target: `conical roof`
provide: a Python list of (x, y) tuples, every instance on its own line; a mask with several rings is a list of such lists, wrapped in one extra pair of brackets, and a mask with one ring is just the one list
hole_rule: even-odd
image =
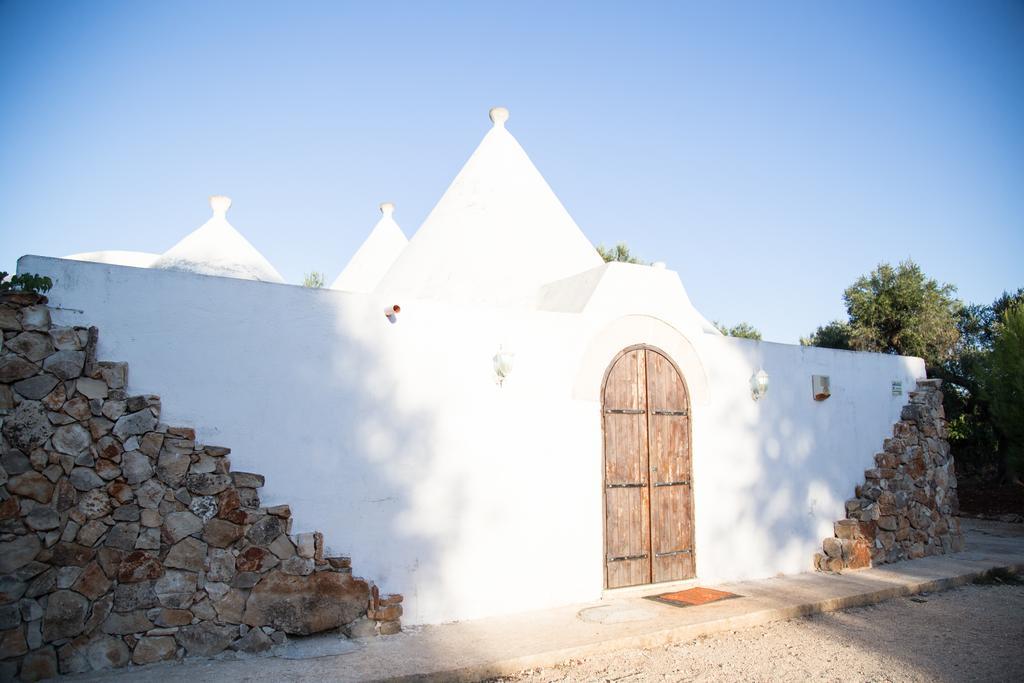
[(161, 256), (157, 254), (144, 252), (117, 250), (103, 250), (105, 251), (85, 252), (68, 255), (62, 258), (72, 260), (85, 261), (99, 263), (144, 268), (149, 268)]
[(155, 268), (179, 270), (203, 274), (281, 283), (285, 280), (264, 256), (227, 221), (226, 214), (231, 204), (230, 198), (222, 196), (212, 196), (209, 203), (214, 214), (207, 222), (161, 255), (151, 267)]
[(531, 302), (539, 286), (600, 265), (603, 261), (570, 216), (517, 141), (505, 128), (509, 112), (503, 108), (491, 109), (493, 126), (378, 286), (376, 292), (432, 298), (505, 304)]
[(372, 292), (406, 246), (409, 241), (393, 217), (395, 207), (393, 203), (385, 202), (380, 205), (381, 217), (371, 231), (369, 235), (349, 261), (341, 273), (330, 286), (333, 289), (367, 293)]

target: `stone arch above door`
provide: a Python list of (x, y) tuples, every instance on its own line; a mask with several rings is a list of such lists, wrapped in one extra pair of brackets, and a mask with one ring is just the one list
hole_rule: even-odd
[(573, 386), (573, 399), (600, 401), (605, 372), (608, 368), (609, 359), (614, 358), (623, 348), (642, 344), (658, 348), (680, 369), (689, 389), (691, 402), (696, 405), (707, 405), (710, 399), (709, 385), (707, 374), (693, 343), (675, 327), (655, 317), (643, 315), (629, 315), (612, 321), (595, 335), (583, 354)]

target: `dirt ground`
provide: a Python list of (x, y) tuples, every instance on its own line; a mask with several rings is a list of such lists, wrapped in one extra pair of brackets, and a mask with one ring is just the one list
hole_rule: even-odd
[(1024, 515), (1024, 486), (1013, 483), (1001, 483), (990, 478), (974, 477), (961, 477), (958, 491), (961, 512), (973, 516), (980, 514), (995, 518), (1005, 514), (1013, 514)]
[(648, 650), (628, 650), (518, 674), (500, 681), (556, 682), (561, 681), (916, 681), (1024, 681), (1024, 586), (1018, 582), (1009, 584), (973, 585), (941, 593), (893, 600), (873, 606), (770, 624), (765, 626), (705, 637), (695, 641)]

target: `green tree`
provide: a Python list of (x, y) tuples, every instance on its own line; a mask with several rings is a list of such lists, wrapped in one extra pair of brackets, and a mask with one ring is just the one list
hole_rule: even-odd
[(818, 327), (816, 331), (809, 336), (800, 339), (800, 344), (804, 346), (812, 346), (844, 350), (851, 350), (851, 334), (850, 325), (846, 322), (835, 320), (826, 325)]
[(988, 305), (967, 305), (960, 310), (958, 321), (959, 340), (951, 358), (940, 366), (929, 369), (929, 373), (944, 380), (944, 403), (951, 447), (960, 468), (980, 474), (993, 466), (1000, 478), (1009, 477), (1010, 471), (1005, 445), (1011, 438), (992, 414), (991, 392), (988, 388), (992, 374), (990, 370), (994, 345), (1003, 316), (1012, 308), (1024, 306), (1024, 287), (1013, 293), (1005, 292)]
[(30, 273), (17, 274), (10, 277), (6, 271), (0, 271), (0, 292), (12, 291), (17, 292), (44, 293), (50, 290), (53, 284), (51, 278)]
[(927, 278), (916, 263), (908, 260), (895, 267), (883, 262), (869, 275), (860, 278), (843, 293), (849, 318), (850, 344), (852, 349), (923, 357), (928, 366), (936, 367), (953, 357), (960, 336), (957, 324), (962, 304), (953, 297), (957, 288), (949, 284), (939, 284), (936, 280)]
[(1019, 475), (1024, 469), (1024, 304), (1006, 307), (993, 329), (992, 349), (986, 360), (982, 383), (982, 396), (988, 403), (993, 428), (999, 439), (999, 450), (1006, 467), (1004, 473), (1012, 480), (1017, 481)]
[(741, 322), (734, 326), (729, 327), (714, 320), (713, 325), (724, 335), (733, 337), (750, 339), (760, 341), (762, 338), (761, 332), (747, 322)]
[(303, 287), (312, 288), (322, 288), (326, 285), (325, 275), (317, 271), (313, 271), (305, 274), (302, 284)]
[(607, 248), (602, 245), (598, 245), (596, 249), (605, 262), (621, 262), (645, 265), (648, 263), (631, 254), (628, 246), (625, 242), (620, 242), (611, 248)]

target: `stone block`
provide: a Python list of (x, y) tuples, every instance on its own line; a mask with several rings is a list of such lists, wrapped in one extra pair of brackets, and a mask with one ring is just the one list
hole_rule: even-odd
[(214, 518), (205, 523), (202, 539), (211, 546), (223, 548), (227, 547), (242, 537), (244, 529), (240, 526), (219, 518)]
[(88, 399), (97, 399), (102, 400), (107, 398), (109, 389), (106, 383), (103, 380), (84, 377), (81, 377), (76, 380), (75, 389)]
[(825, 554), (830, 558), (842, 558), (842, 547), (840, 539), (836, 538), (825, 538), (823, 542), (823, 549)]
[(153, 430), (157, 424), (157, 419), (149, 409), (146, 409), (131, 413), (126, 414), (117, 419), (112, 430), (114, 435), (123, 440), (132, 435), (141, 435)]
[(22, 662), (19, 677), (21, 681), (36, 681), (54, 678), (58, 675), (58, 664), (56, 651), (53, 646), (45, 646), (31, 652), (26, 655)]
[(352, 578), (346, 574), (331, 572), (316, 572), (307, 576), (296, 576), (273, 570), (251, 590), (247, 603), (243, 623), (252, 626), (270, 625), (289, 634), (306, 635), (337, 628), (353, 621), (364, 613), (369, 596), (369, 588), (365, 581)]
[(185, 485), (189, 492), (196, 495), (207, 496), (211, 496), (220, 493), (226, 489), (231, 485), (231, 479), (229, 475), (219, 474), (187, 474), (185, 477)]
[(110, 362), (102, 361), (97, 363), (93, 374), (97, 376), (97, 379), (101, 379), (108, 385), (110, 389), (123, 389), (127, 386), (128, 364), (123, 362)]
[(103, 623), (102, 628), (103, 632), (112, 635), (125, 635), (145, 632), (153, 627), (153, 623), (148, 618), (145, 611), (140, 609), (129, 612), (112, 612)]
[(231, 645), (231, 649), (252, 654), (264, 652), (269, 650), (273, 647), (274, 643), (270, 637), (259, 628), (255, 628), (249, 630), (243, 637)]
[[(43, 399), (52, 393), (59, 382), (54, 376), (45, 374), (32, 376), (14, 383), (13, 390), (24, 399), (37, 400)], [(64, 404), (59, 394), (45, 403), (52, 410), (57, 410)]]
[(0, 357), (0, 382), (8, 384), (31, 377), (39, 372), (39, 366), (16, 355), (5, 355)]
[[(52, 434), (54, 430), (42, 405), (31, 401), (24, 401), (10, 414), (4, 417), (2, 429), (2, 433), (14, 448), (26, 453), (43, 444)], [(13, 472), (5, 466), (9, 475)]]
[(187, 626), (180, 629), (175, 637), (179, 645), (185, 648), (188, 654), (194, 656), (213, 656), (225, 650), (238, 634), (238, 626), (221, 626), (208, 621), (199, 624)]
[(260, 488), (264, 486), (265, 482), (264, 476), (257, 474), (245, 472), (232, 472), (231, 477), (236, 487), (243, 488)]
[(81, 351), (65, 350), (61, 350), (49, 355), (43, 363), (43, 367), (47, 372), (51, 373), (61, 380), (69, 380), (74, 379), (80, 376), (82, 372), (85, 360), (85, 353)]
[(121, 668), (129, 664), (130, 654), (129, 646), (120, 638), (110, 635), (97, 635), (91, 639), (85, 647), (85, 655), (91, 667), (96, 670), (101, 670), (113, 668)]
[(94, 561), (86, 566), (70, 588), (91, 600), (96, 600), (108, 592), (111, 588), (112, 584), (110, 580), (103, 571), (98, 562)]
[(294, 538), (294, 542), (297, 554), (302, 558), (313, 558), (315, 554), (315, 538), (312, 532), (297, 534)]
[(402, 615), (403, 612), (401, 604), (393, 604), (391, 605), (380, 605), (377, 609), (368, 611), (367, 618), (378, 621), (391, 621), (398, 620)]
[(157, 557), (144, 551), (134, 551), (123, 560), (118, 570), (118, 579), (122, 584), (143, 582), (159, 578), (164, 574), (164, 568)]
[(378, 631), (381, 636), (393, 635), (401, 632), (401, 622), (396, 620), (394, 621), (389, 621), (378, 623)]
[(187, 536), (191, 536), (200, 533), (204, 528), (203, 520), (198, 517), (190, 511), (180, 511), (166, 514), (163, 529), (163, 537), (169, 545), (174, 544)]
[(147, 636), (139, 639), (132, 652), (132, 663), (139, 665), (174, 659), (177, 647), (175, 638), (167, 636)]
[(48, 642), (66, 638), (72, 638), (85, 631), (85, 623), (89, 607), (89, 602), (84, 596), (69, 590), (58, 590), (49, 596), (42, 626), (44, 639)]
[(294, 556), (285, 560), (280, 562), (280, 571), (286, 574), (301, 576), (306, 576), (312, 573), (315, 569), (315, 561), (311, 558), (306, 558)]
[(281, 534), (286, 532), (285, 526), (281, 518), (274, 516), (265, 516), (254, 523), (246, 534), (246, 537), (255, 545), (267, 546), (277, 538)]

